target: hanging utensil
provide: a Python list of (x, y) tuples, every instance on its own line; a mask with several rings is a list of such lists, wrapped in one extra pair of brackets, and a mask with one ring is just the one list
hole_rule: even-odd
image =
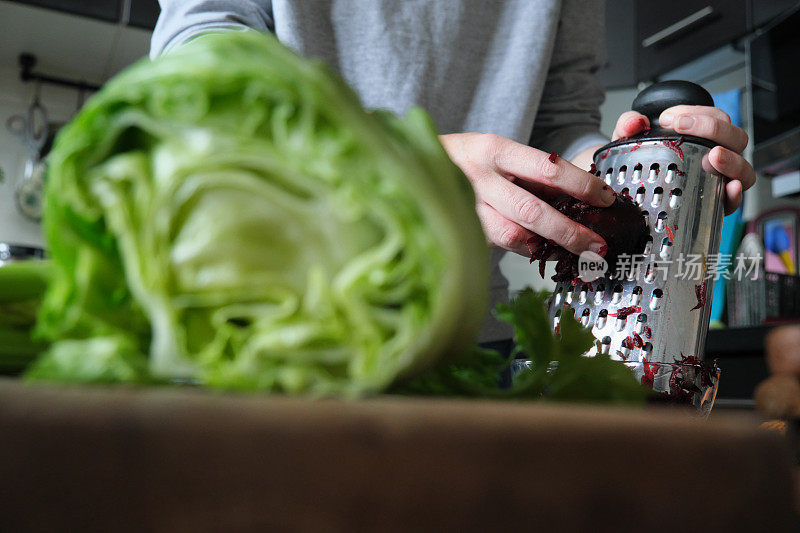
[(41, 207), (46, 164), (42, 157), (42, 150), (46, 143), (49, 133), (47, 113), (40, 100), (41, 85), (37, 83), (33, 100), (25, 113), (11, 116), (6, 123), (7, 129), (12, 133), (20, 138), (29, 151), (29, 155), (24, 166), (22, 177), (15, 189), (15, 199), (18, 207), (25, 216), (36, 221), (41, 220)]

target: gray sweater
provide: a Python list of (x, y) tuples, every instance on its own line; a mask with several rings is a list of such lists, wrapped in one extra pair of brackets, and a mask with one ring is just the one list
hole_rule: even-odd
[[(304, 56), (321, 58), (337, 69), (369, 108), (385, 108), (401, 114), (414, 104), (429, 110), (441, 133), (478, 131), (498, 134), (549, 152), (554, 150), (568, 160), (584, 149), (608, 141), (599, 132), (600, 110), (605, 93), (592, 72), (605, 61), (603, 2), (597, 0), (160, 0), (162, 11), (152, 38), (151, 56), (156, 56), (200, 34), (208, 31), (253, 29), (272, 32), (285, 44)], [(507, 284), (498, 267), (503, 251), (492, 251), (492, 304), (507, 299)], [(480, 339), (486, 341), (511, 337), (511, 331), (488, 317)]]

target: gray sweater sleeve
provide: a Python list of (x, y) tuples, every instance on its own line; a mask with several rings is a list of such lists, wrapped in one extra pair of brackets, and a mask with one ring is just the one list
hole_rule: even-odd
[(599, 108), (605, 97), (604, 90), (594, 73), (605, 61), (604, 3), (600, 0), (564, 0), (551, 62), (540, 105), (538, 109), (530, 144), (544, 151), (555, 151), (568, 161), (583, 150), (592, 146), (605, 143), (609, 140), (599, 132), (601, 116)]
[(253, 29), (265, 32), (274, 30), (271, 0), (239, 0), (235, 2), (228, 0), (159, 0), (161, 12), (152, 37), (150, 55), (153, 58), (203, 33), (225, 30), (241, 30)]

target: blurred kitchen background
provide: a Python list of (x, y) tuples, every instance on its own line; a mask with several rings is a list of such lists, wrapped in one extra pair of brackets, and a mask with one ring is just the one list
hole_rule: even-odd
[[(754, 234), (745, 241), (765, 256), (760, 275), (752, 281), (716, 283), (712, 316), (714, 329), (708, 335), (706, 358), (719, 358), (724, 374), (720, 387), (720, 405), (750, 407), (753, 387), (767, 376), (763, 355), (764, 334), (776, 323), (800, 320), (800, 279), (796, 275), (800, 234), (800, 39), (800, 2), (793, 0), (727, 0), (652, 2), (645, 0), (608, 0), (605, 21), (609, 60), (599, 74), (607, 90), (601, 131), (610, 136), (618, 116), (628, 109), (637, 92), (655, 80), (684, 79), (701, 84), (713, 94), (717, 105), (748, 131), (751, 141), (746, 154), (760, 175), (757, 185), (745, 194), (744, 208), (726, 218), (721, 251), (735, 256), (745, 234)], [(41, 179), (39, 156), (45, 156), (51, 136), (99, 86), (123, 68), (146, 55), (159, 10), (157, 0), (0, 0), (0, 242), (29, 246), (43, 246), (38, 221)], [(542, 280), (525, 258), (508, 254), (502, 265), (514, 291), (528, 285), (547, 288), (553, 284)]]

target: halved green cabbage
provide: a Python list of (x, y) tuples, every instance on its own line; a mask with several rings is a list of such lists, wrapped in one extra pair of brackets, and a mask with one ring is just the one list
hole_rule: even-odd
[(384, 112), (365, 112), (354, 93), (323, 64), (298, 57), (268, 35), (235, 32), (204, 36), (155, 61), (143, 60), (113, 79), (59, 135), (50, 159), (44, 220), (54, 271), (40, 318), (39, 333), (55, 344), (28, 374), (31, 378), (86, 381), (145, 381), (149, 379), (190, 379), (229, 389), (352, 394), (380, 391), (396, 380), (420, 372), (447, 355), (465, 352), (486, 312), (488, 254), (468, 182), (442, 149), (430, 118), (417, 108), (401, 119)]

